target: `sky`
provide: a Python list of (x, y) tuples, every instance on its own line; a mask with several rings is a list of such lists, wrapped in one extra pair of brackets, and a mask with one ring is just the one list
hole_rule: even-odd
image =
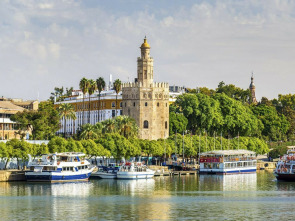
[(245, 89), (249, 87), (252, 72), (253, 72), (257, 98), (264, 96), (270, 99), (277, 98), (278, 94), (295, 93), (295, 0), (226, 0), (222, 1), (162, 0), (143, 1), (139, 0), (22, 0), (0, 0), (0, 96), (15, 98), (47, 100), (56, 87), (73, 87), (77, 89), (81, 78), (96, 79), (103, 76), (107, 82), (110, 74), (124, 82), (131, 81), (136, 77), (137, 69), (136, 61), (140, 54), (140, 46), (145, 35), (151, 47), (151, 55), (154, 59), (154, 81), (159, 82), (167, 82), (171, 85), (185, 86), (191, 88), (201, 87), (216, 88), (219, 82), (223, 81), (227, 84), (232, 84)]

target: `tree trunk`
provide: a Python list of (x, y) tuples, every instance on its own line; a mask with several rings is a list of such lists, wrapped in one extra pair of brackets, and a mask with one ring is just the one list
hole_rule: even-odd
[(117, 95), (119, 94), (116, 94), (116, 112), (115, 116), (117, 116)]
[(89, 97), (89, 106), (88, 110), (89, 108), (88, 115), (88, 122), (90, 125), (90, 113), (91, 109), (90, 98), (90, 94)]
[(66, 117), (64, 115), (64, 138), (66, 138)]
[(83, 95), (83, 104), (82, 109), (83, 113), (82, 120), (82, 125), (84, 125), (84, 93)]
[(6, 170), (10, 159), (8, 156), (7, 158), (4, 169)]
[(98, 122), (100, 122), (100, 90), (99, 92), (99, 97), (98, 110)]

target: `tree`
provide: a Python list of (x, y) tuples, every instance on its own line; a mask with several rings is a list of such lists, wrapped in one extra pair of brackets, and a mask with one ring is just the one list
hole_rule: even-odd
[(236, 137), (239, 133), (240, 136), (251, 136), (255, 135), (260, 136), (263, 128), (263, 124), (257, 118), (249, 107), (248, 105), (243, 105), (243, 103), (234, 99), (229, 97), (223, 93), (217, 93), (213, 98), (219, 102), (219, 104), (224, 123), (222, 127), (222, 131), (224, 135)]
[(75, 120), (76, 118), (76, 116), (73, 105), (72, 105), (69, 103), (63, 103), (58, 107), (58, 111), (61, 119), (64, 118), (64, 138), (66, 138), (66, 121), (67, 119), (71, 119)]
[(98, 98), (99, 96), (98, 111), (98, 116), (99, 116), (98, 120), (100, 123), (101, 118), (100, 120), (100, 108), (101, 104), (100, 100), (101, 96), (101, 92), (103, 91), (105, 87), (105, 83), (104, 78), (100, 77), (96, 80), (97, 87), (98, 93), (99, 91), (99, 95)]
[(94, 93), (97, 88), (96, 83), (94, 80), (90, 79), (89, 82), (89, 86), (88, 90), (89, 96), (89, 109), (88, 120), (89, 125), (90, 123), (90, 119), (91, 105), (90, 98), (93, 93)]
[(79, 133), (80, 135), (79, 134), (80, 139), (84, 139), (82, 140), (89, 139), (97, 139), (101, 134), (99, 130), (98, 130), (96, 125), (88, 124), (86, 124), (81, 127), (81, 132)]
[(73, 87), (67, 88), (66, 87), (66, 91), (64, 94), (64, 87), (58, 88), (59, 87), (55, 87), (54, 90), (54, 92), (52, 92), (50, 97), (49, 99), (53, 104), (56, 98), (56, 102), (64, 101), (65, 98), (71, 96), (73, 89)]
[(288, 131), (289, 127), (289, 123), (284, 115), (278, 115), (277, 111), (276, 111), (275, 107), (263, 105), (254, 106), (252, 109), (254, 113), (262, 122), (264, 126), (263, 131), (262, 129), (262, 134), (266, 139), (270, 139), (274, 141), (276, 141), (284, 139), (287, 131)]
[(56, 152), (58, 153), (67, 152), (67, 147), (68, 141), (65, 139), (61, 137), (55, 137), (51, 139), (48, 144), (48, 148), (50, 153), (56, 153)]
[(251, 94), (250, 90), (248, 89), (245, 90), (235, 86), (235, 85), (232, 84), (226, 85), (223, 81), (218, 84), (218, 88), (216, 89), (216, 93), (223, 93), (227, 95), (227, 96), (236, 100), (238, 100), (244, 103), (248, 103), (250, 102)]
[(114, 89), (116, 92), (116, 117), (117, 115), (117, 106), (118, 108), (117, 101), (117, 97), (119, 93), (121, 90), (121, 86), (122, 84), (120, 80), (118, 79), (117, 78), (114, 82)]
[(138, 136), (138, 127), (136, 121), (128, 116), (118, 116), (114, 119), (115, 121), (115, 127), (117, 132), (121, 135), (128, 139), (129, 138), (133, 138)]
[(56, 130), (57, 132), (60, 128), (60, 123), (59, 121), (60, 119), (58, 111), (55, 109), (53, 104), (49, 101), (44, 101), (46, 102), (40, 102), (38, 111), (28, 111), (26, 110), (22, 112), (18, 112), (17, 114), (11, 116), (11, 120), (16, 122), (20, 125), (20, 129), (24, 131), (26, 131), (29, 127), (32, 132), (32, 138), (40, 140), (49, 139), (54, 136), (55, 136)]
[(182, 133), (186, 130), (188, 123), (188, 121), (186, 117), (181, 113), (170, 112), (169, 115), (169, 134), (171, 135), (176, 132), (181, 133)]
[(83, 113), (82, 120), (82, 124), (83, 126), (85, 122), (84, 120), (85, 104), (85, 95), (88, 91), (89, 87), (89, 82), (85, 77), (81, 79), (79, 85), (80, 90), (82, 90), (83, 96)]

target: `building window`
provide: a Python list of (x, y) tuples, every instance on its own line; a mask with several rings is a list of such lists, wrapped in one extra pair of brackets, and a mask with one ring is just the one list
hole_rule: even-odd
[(122, 107), (122, 102), (120, 102), (120, 107)]
[(112, 110), (112, 117), (116, 117), (114, 116), (116, 115), (115, 110)]
[(143, 126), (143, 128), (148, 128), (148, 122), (149, 121), (145, 120)]
[(112, 108), (116, 107), (115, 106), (115, 102), (112, 102)]
[(148, 104), (149, 103), (145, 102), (145, 106), (148, 106)]
[(159, 106), (159, 101), (157, 104), (158, 108)]
[(133, 104), (135, 108), (135, 101)]
[(120, 115), (123, 115), (123, 113), (121, 109), (120, 111)]
[(166, 120), (165, 122), (165, 129), (169, 128), (168, 127), (168, 124)]

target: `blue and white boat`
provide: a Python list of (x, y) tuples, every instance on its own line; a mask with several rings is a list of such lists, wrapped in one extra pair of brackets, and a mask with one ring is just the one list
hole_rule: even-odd
[(42, 155), (41, 159), (32, 160), (32, 158), (29, 154), (29, 160), (28, 165), (29, 171), (25, 171), (26, 181), (34, 181), (57, 182), (64, 182), (81, 181), (88, 180), (95, 167), (96, 166), (91, 166), (89, 162), (85, 158), (85, 153), (69, 152), (65, 153), (58, 153), (52, 154)]
[(121, 168), (114, 163), (110, 163), (112, 164), (109, 164), (109, 166), (103, 166), (98, 168), (98, 171), (95, 172), (91, 174), (91, 177), (97, 177), (103, 179), (113, 179), (117, 178), (117, 173), (119, 170)]
[(117, 179), (148, 179), (154, 177), (154, 175), (155, 171), (152, 170), (147, 168), (147, 166), (139, 162), (135, 163), (126, 163), (122, 166), (121, 166), (119, 171), (117, 173)]
[(252, 151), (246, 150), (218, 150), (214, 151), (205, 152), (200, 154), (200, 159), (199, 163), (200, 167), (199, 172), (207, 174), (223, 174), (246, 173), (255, 173), (257, 166), (256, 153)]

